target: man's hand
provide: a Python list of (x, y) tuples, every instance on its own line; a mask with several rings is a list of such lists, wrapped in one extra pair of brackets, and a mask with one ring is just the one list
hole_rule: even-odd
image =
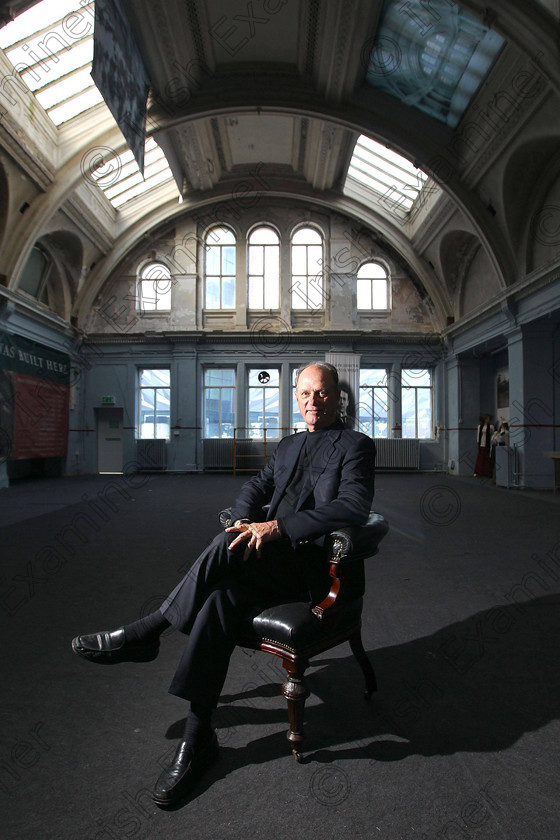
[(280, 532), (276, 520), (267, 522), (243, 523), (226, 528), (226, 532), (239, 532), (239, 536), (230, 544), (229, 548), (232, 549), (239, 544), (246, 542), (247, 546), (243, 556), (243, 560), (247, 559), (252, 551), (256, 549), (257, 555), (260, 559), (263, 543), (280, 539)]

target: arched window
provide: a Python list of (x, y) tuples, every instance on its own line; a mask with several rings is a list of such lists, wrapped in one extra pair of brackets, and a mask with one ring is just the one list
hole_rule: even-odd
[(389, 286), (387, 273), (385, 268), (377, 262), (368, 262), (361, 266), (357, 274), (357, 310), (381, 310), (385, 311), (389, 309)]
[(171, 307), (171, 292), (172, 282), (170, 270), (166, 265), (160, 262), (151, 262), (142, 268), (137, 287), (137, 309), (143, 312), (150, 311), (169, 311)]
[(292, 270), (291, 303), (293, 309), (308, 309), (315, 310), (324, 308), (325, 303), (323, 269), (323, 242), (321, 234), (313, 228), (307, 227), (297, 229), (292, 238), (291, 251)]
[(19, 285), (19, 289), (39, 299), (43, 299), (46, 293), (46, 285), (52, 266), (52, 261), (48, 255), (39, 247), (35, 245), (31, 251), (23, 269)]
[(249, 309), (279, 309), (280, 256), (279, 239), (277, 234), (271, 227), (261, 226), (251, 232), (248, 242), (248, 303)]
[(224, 227), (214, 227), (205, 235), (205, 251), (206, 255), (205, 270), (205, 309), (235, 309), (235, 303), (236, 240), (232, 231)]

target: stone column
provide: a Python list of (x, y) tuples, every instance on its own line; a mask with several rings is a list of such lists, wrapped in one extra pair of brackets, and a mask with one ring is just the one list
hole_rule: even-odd
[(448, 459), (452, 463), (451, 472), (458, 475), (473, 475), (477, 454), (476, 430), (480, 415), (480, 361), (476, 358), (462, 359), (457, 356), (450, 356), (446, 362), (447, 384), (447, 415), (449, 442), (448, 447)]
[(200, 390), (197, 380), (197, 358), (195, 349), (186, 348), (174, 351), (174, 356), (171, 367), (171, 398), (175, 416), (174, 423), (181, 428), (170, 431), (170, 438), (168, 468), (172, 470), (181, 470), (192, 471), (196, 470), (199, 456), (201, 430), (196, 428), (199, 415), (197, 408)]
[(390, 432), (389, 437), (396, 438), (402, 438), (402, 409), (401, 386), (401, 373), (402, 367), (400, 362), (394, 362), (391, 367), (388, 373), (388, 424)]
[(552, 462), (545, 454), (554, 450), (554, 407), (553, 403), (554, 381), (550, 364), (553, 357), (553, 324), (542, 323), (518, 328), (508, 336), (510, 412), (510, 444), (515, 450), (516, 479), (519, 486), (529, 488), (550, 488), (552, 484), (553, 469)]

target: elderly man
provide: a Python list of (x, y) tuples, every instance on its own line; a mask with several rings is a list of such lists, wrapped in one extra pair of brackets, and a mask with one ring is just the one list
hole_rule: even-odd
[[(72, 643), (73, 651), (94, 662), (148, 661), (158, 655), (160, 634), (171, 625), (189, 637), (169, 691), (191, 702), (183, 737), (170, 767), (157, 780), (153, 796), (158, 805), (169, 806), (184, 797), (195, 783), (202, 769), (216, 757), (219, 745), (211, 724), (211, 715), (218, 702), (244, 615), (250, 607), (280, 599), (321, 601), (330, 588), (329, 568), (322, 548), (326, 534), (340, 527), (365, 524), (368, 516), (374, 491), (375, 444), (363, 434), (346, 429), (336, 417), (340, 394), (337, 370), (329, 364), (317, 362), (301, 367), (296, 380), (296, 398), (308, 430), (282, 439), (264, 470), (244, 484), (232, 510), (233, 525), (213, 540), (157, 612), (117, 630), (76, 637)], [(269, 505), (265, 521), (262, 505)]]

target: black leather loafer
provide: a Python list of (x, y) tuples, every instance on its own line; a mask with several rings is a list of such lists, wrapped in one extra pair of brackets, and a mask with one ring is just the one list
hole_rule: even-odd
[(196, 750), (184, 740), (179, 743), (173, 760), (170, 766), (160, 774), (155, 786), (152, 799), (160, 806), (172, 806), (181, 800), (192, 790), (202, 774), (203, 770), (216, 759), (219, 751), (219, 746), (215, 730), (213, 731), (209, 739), (201, 748)]
[(145, 643), (126, 641), (124, 627), (111, 631), (103, 631), (94, 634), (78, 636), (72, 640), (72, 648), (74, 652), (91, 661), (103, 664), (113, 664), (126, 661), (143, 662), (155, 659), (159, 651), (159, 638)]

